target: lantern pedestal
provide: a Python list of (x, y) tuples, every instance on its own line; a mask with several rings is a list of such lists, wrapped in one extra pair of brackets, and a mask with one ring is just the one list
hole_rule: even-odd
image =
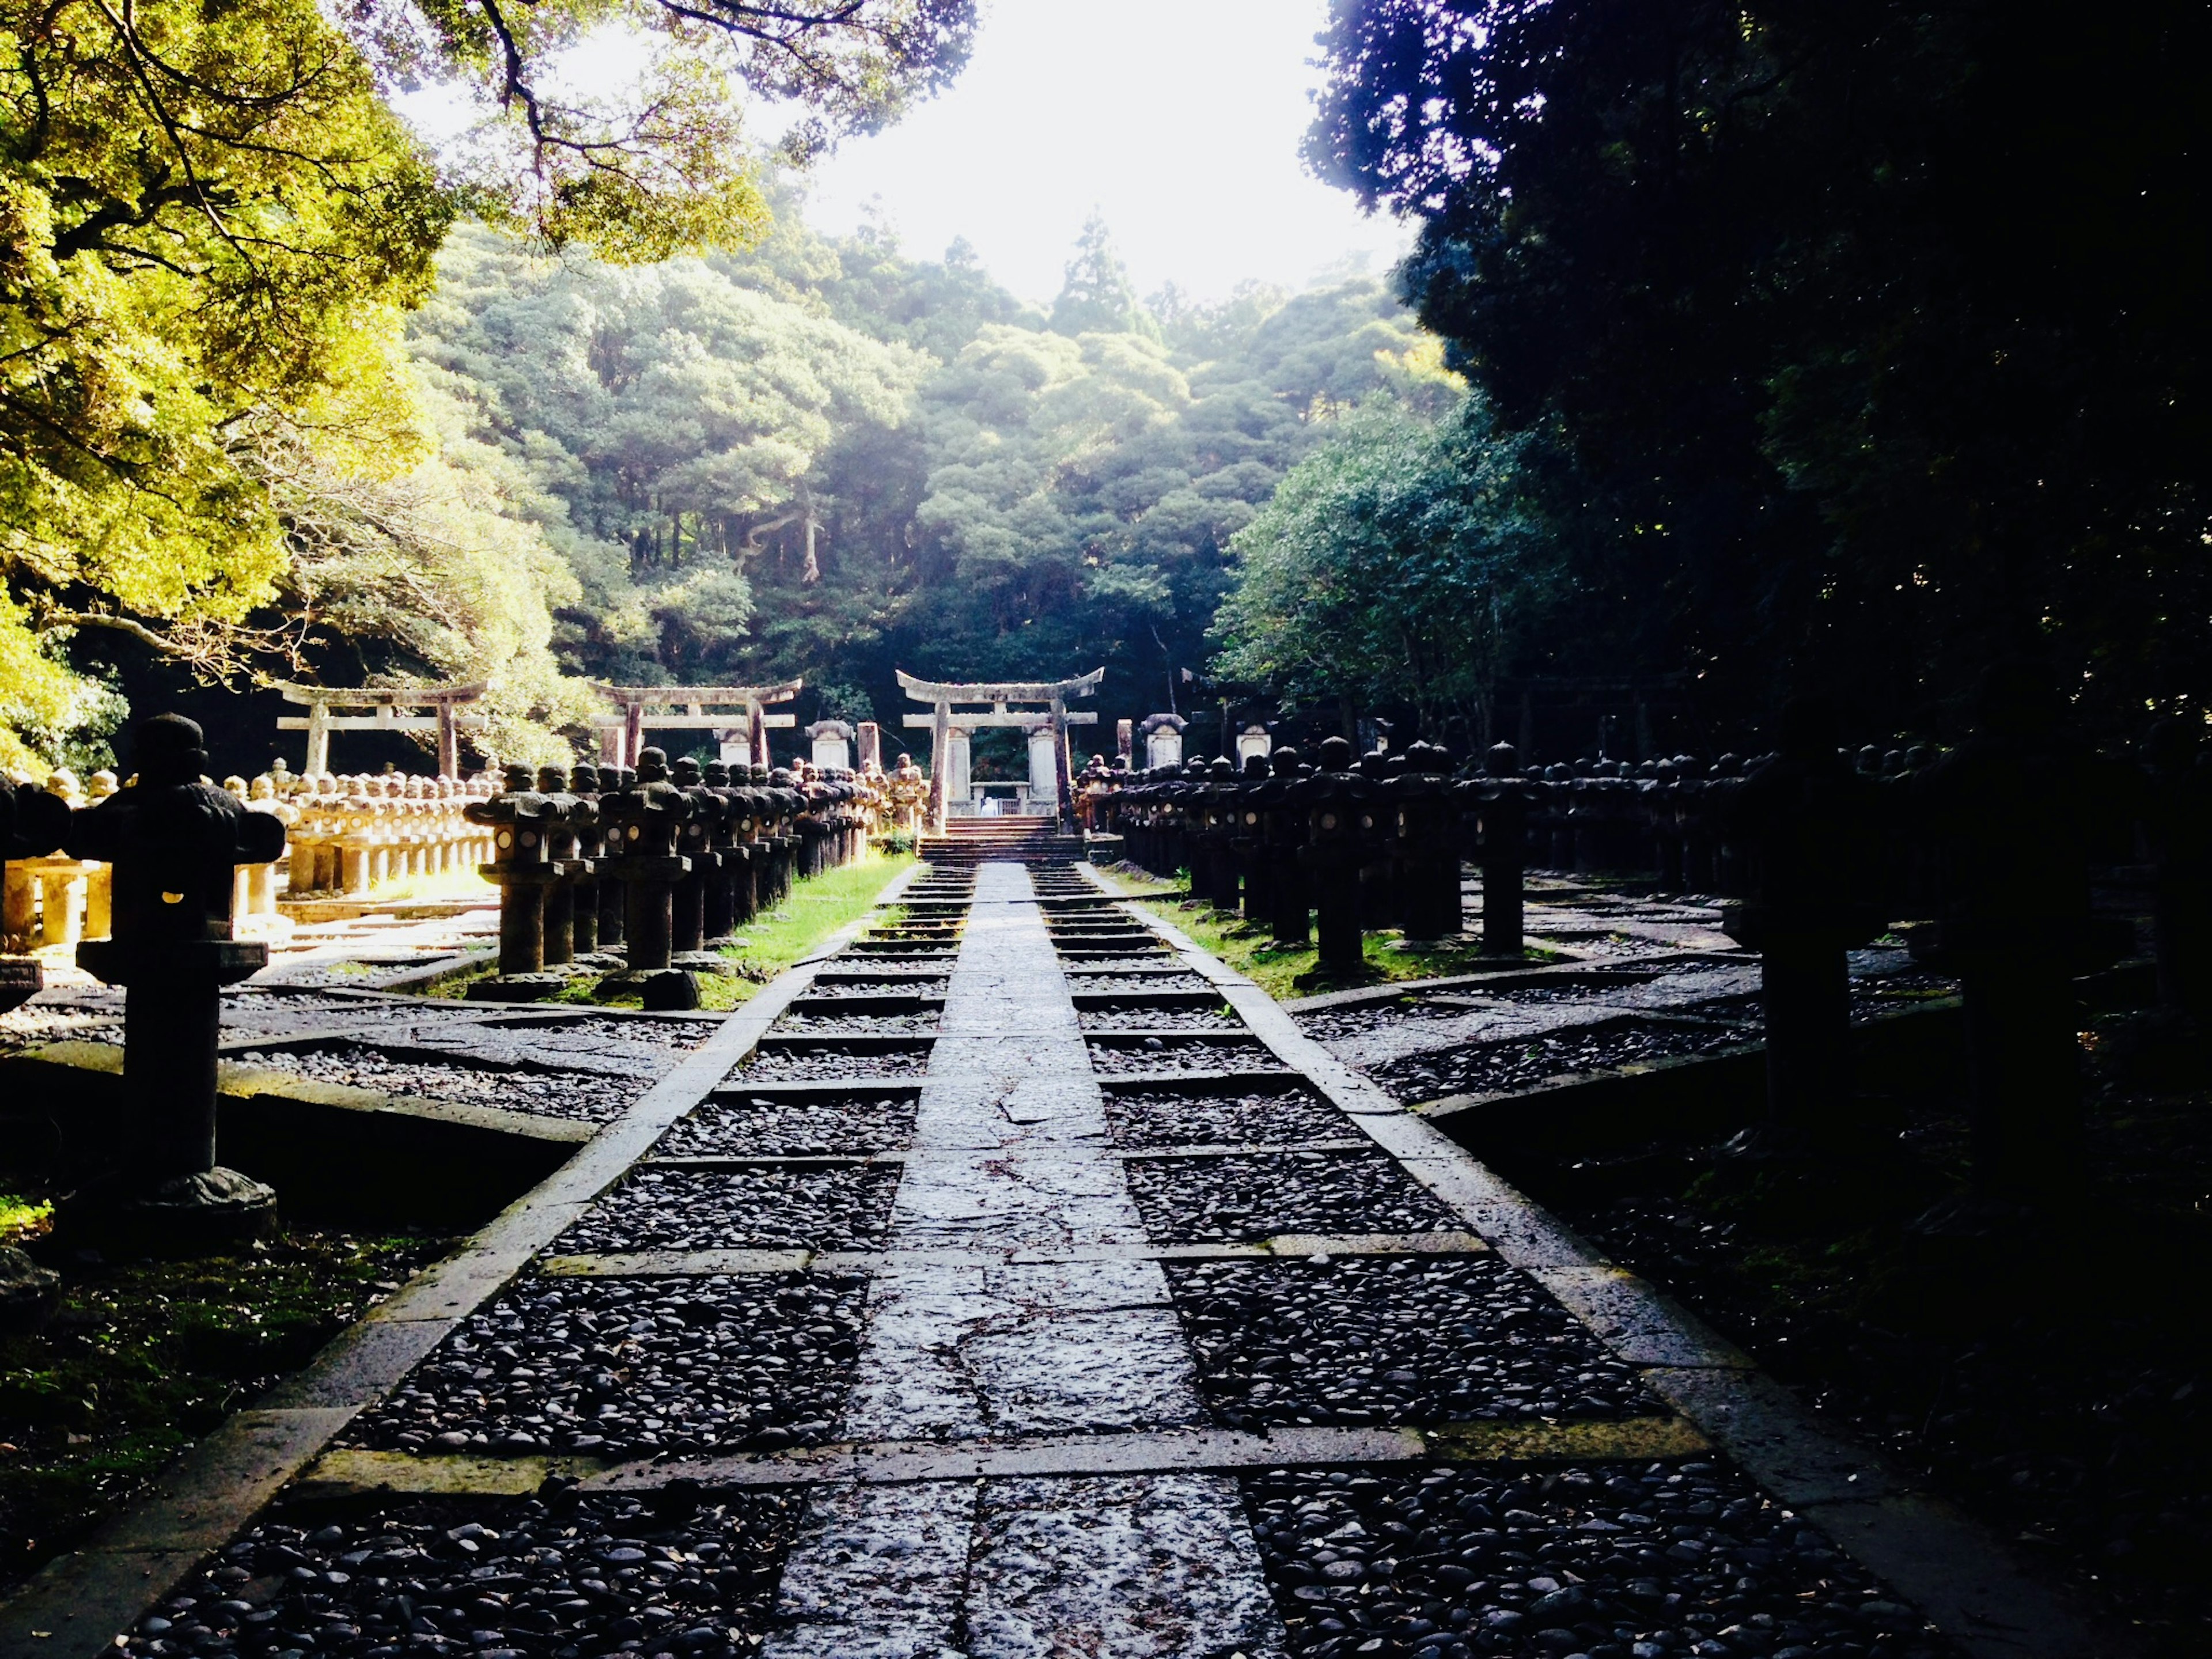
[(164, 1255), (196, 1253), (257, 1237), (275, 1219), (277, 1195), (265, 1185), (216, 1164), (217, 1046), (221, 987), (245, 980), (267, 964), (267, 945), (258, 941), (204, 940), (138, 944), (109, 939), (78, 945), (77, 965), (104, 982), (125, 988), (124, 1088), (127, 1120), (125, 1167), (86, 1186), (58, 1208), (55, 1235), (63, 1243)]

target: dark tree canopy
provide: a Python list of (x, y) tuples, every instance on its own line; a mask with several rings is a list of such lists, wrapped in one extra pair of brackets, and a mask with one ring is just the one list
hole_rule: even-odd
[(2045, 652), (2108, 723), (2212, 693), (2203, 370), (2211, 106), (2199, 83), (2212, 13), (2171, 0), (2113, 8), (1771, 0), (1340, 0), (1324, 41), (1328, 79), (1309, 155), (1364, 200), (1422, 221), (1405, 291), (1498, 410), (1548, 448), (1548, 504), (1577, 575), (1584, 613), (1557, 655), (1697, 672), (1716, 692), (1763, 699), (1814, 682), (1881, 718), (1929, 720), (1993, 653)]

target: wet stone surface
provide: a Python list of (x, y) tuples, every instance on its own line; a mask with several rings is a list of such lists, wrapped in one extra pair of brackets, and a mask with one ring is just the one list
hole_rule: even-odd
[(818, 1100), (791, 1096), (763, 1097), (738, 1102), (714, 1103), (703, 1106), (675, 1125), (653, 1149), (656, 1156), (802, 1156), (817, 1154), (859, 1154), (905, 1150), (911, 1143), (917, 1103), (912, 1096)]
[(1257, 1040), (1219, 1042), (1153, 1037), (1134, 1044), (1090, 1044), (1090, 1059), (1094, 1071), (1103, 1075), (1117, 1076), (1179, 1071), (1247, 1071), (1279, 1069), (1279, 1062)]
[(1121, 1147), (1223, 1145), (1243, 1143), (1282, 1144), (1345, 1138), (1353, 1128), (1344, 1115), (1315, 1091), (1302, 1087), (1274, 1091), (1217, 1094), (1115, 1085), (1105, 1091), (1104, 1104), (1112, 1143)]
[(1328, 1261), (1166, 1264), (1171, 1291), (1197, 1359), (1201, 1392), (1221, 1422), (1232, 1428), (1256, 1428), (1267, 1424), (1424, 1424), (1529, 1417), (1611, 1418), (1656, 1409), (1629, 1365), (1613, 1357), (1532, 1280), (1489, 1255), (1448, 1257), (1352, 1257)]
[(556, 1240), (553, 1255), (641, 1251), (790, 1249), (850, 1250), (880, 1247), (900, 1172), (896, 1166), (853, 1165), (711, 1171), (647, 1170), (631, 1177)]
[(341, 1042), (304, 1049), (247, 1050), (231, 1056), (240, 1066), (296, 1073), (319, 1081), (591, 1123), (611, 1121), (653, 1084), (652, 1076), (619, 1076), (514, 1069), (460, 1060), (441, 1063), (393, 1058), (362, 1043)]
[(1464, 1224), (1383, 1153), (1303, 1153), (1126, 1161), (1127, 1177), (1148, 1233), (1156, 1242), (1169, 1243), (1255, 1241), (1285, 1233), (1331, 1235), (1402, 1234), (1455, 1231)]
[(1955, 1654), (1911, 1610), (1888, 1600), (1819, 1532), (1763, 1497), (1746, 1478), (1712, 1464), (1578, 1468), (1502, 1476), (1449, 1465), (1361, 1472), (1273, 1471), (1241, 1481), (1271, 1589), (1297, 1659), (1376, 1655), (1405, 1659), (1468, 1659), (1475, 1655), (1589, 1655), (1590, 1659), (1863, 1659), (1871, 1653), (1927, 1659)]
[(313, 1653), (343, 1659), (375, 1654), (499, 1651), (531, 1659), (585, 1658), (623, 1649), (725, 1659), (755, 1650), (802, 1499), (782, 1491), (719, 1494), (708, 1504), (651, 1505), (628, 1497), (410, 1504), (326, 1525), (319, 1517), (288, 1526), (281, 1512), (250, 1530), (141, 1622), (125, 1650), (140, 1656)]
[(623, 1456), (814, 1443), (827, 1437), (846, 1395), (864, 1322), (867, 1285), (863, 1279), (789, 1273), (690, 1279), (613, 1279), (547, 1278), (526, 1280), (464, 1323), (388, 1398), (347, 1431), (350, 1443), (427, 1454), (449, 1451), (517, 1455), (552, 1452)]
[(1085, 1008), (1078, 1012), (1080, 1028), (1085, 1031), (1110, 1031), (1136, 1030), (1238, 1032), (1244, 1029), (1243, 1022), (1226, 1011), (1199, 1008), (1151, 1008), (1103, 1009)]
[(1748, 1041), (1755, 1035), (1741, 1030), (1625, 1021), (1602, 1026), (1555, 1033), (1528, 1040), (1514, 1040), (1411, 1055), (1372, 1067), (1370, 1073), (1401, 1102), (1418, 1103), (1455, 1094), (1485, 1094), (1529, 1088), (1554, 1077), (1717, 1050)]
[(750, 1080), (836, 1080), (852, 1078), (914, 1076), (927, 1070), (931, 1046), (927, 1042), (890, 1050), (854, 1052), (825, 1042), (822, 1045), (764, 1044), (730, 1074), (727, 1081), (740, 1085)]

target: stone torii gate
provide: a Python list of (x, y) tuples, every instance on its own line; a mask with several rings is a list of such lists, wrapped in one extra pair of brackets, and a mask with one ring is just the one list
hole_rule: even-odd
[[(593, 724), (601, 734), (602, 759), (611, 764), (635, 767), (647, 731), (687, 730), (726, 732), (742, 728), (745, 733), (748, 763), (768, 763), (768, 730), (790, 728), (796, 723), (793, 714), (767, 714), (764, 705), (790, 702), (803, 688), (803, 679), (757, 687), (706, 687), (678, 685), (620, 687), (595, 683), (595, 690), (617, 706), (618, 714), (594, 718)], [(743, 712), (708, 713), (714, 706)]]
[[(1096, 712), (1069, 712), (1068, 700), (1092, 695), (1103, 679), (1103, 667), (1079, 678), (1052, 683), (953, 684), (922, 681), (899, 671), (896, 678), (910, 699), (934, 706), (930, 714), (908, 713), (902, 722), (907, 728), (925, 728), (933, 731), (933, 759), (930, 783), (929, 828), (942, 830), (946, 817), (956, 733), (963, 750), (968, 732), (982, 727), (1011, 727), (1037, 734), (1050, 732), (1054, 783), (1059, 820), (1064, 827), (1073, 821), (1072, 778), (1067, 739), (1068, 727), (1097, 724)], [(1044, 703), (1043, 710), (1009, 710), (1010, 703)], [(955, 709), (954, 704), (988, 703), (988, 710)]]
[(488, 687), (483, 683), (460, 686), (398, 688), (323, 688), (279, 683), (277, 688), (287, 701), (307, 707), (305, 716), (282, 716), (276, 722), (279, 731), (303, 731), (307, 734), (304, 775), (328, 773), (330, 734), (334, 731), (368, 730), (388, 732), (436, 731), (439, 775), (449, 777), (459, 776), (459, 737), (461, 727), (480, 724), (457, 713), (461, 706), (481, 698)]

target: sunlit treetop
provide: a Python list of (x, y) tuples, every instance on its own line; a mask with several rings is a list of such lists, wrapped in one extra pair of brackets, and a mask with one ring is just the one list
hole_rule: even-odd
[[(484, 218), (532, 232), (555, 246), (586, 242), (604, 257), (650, 261), (684, 249), (749, 240), (766, 217), (741, 139), (739, 89), (799, 112), (778, 145), (785, 158), (804, 161), (846, 136), (877, 131), (950, 82), (965, 63), (975, 26), (975, 0), (798, 0), (763, 4), (747, 0), (352, 0), (336, 14), (391, 90), (456, 82), (473, 93), (486, 118), (449, 166), (466, 206)], [(617, 96), (591, 100), (565, 92), (551, 70), (559, 57), (605, 30), (624, 30), (653, 41), (649, 68)]]

